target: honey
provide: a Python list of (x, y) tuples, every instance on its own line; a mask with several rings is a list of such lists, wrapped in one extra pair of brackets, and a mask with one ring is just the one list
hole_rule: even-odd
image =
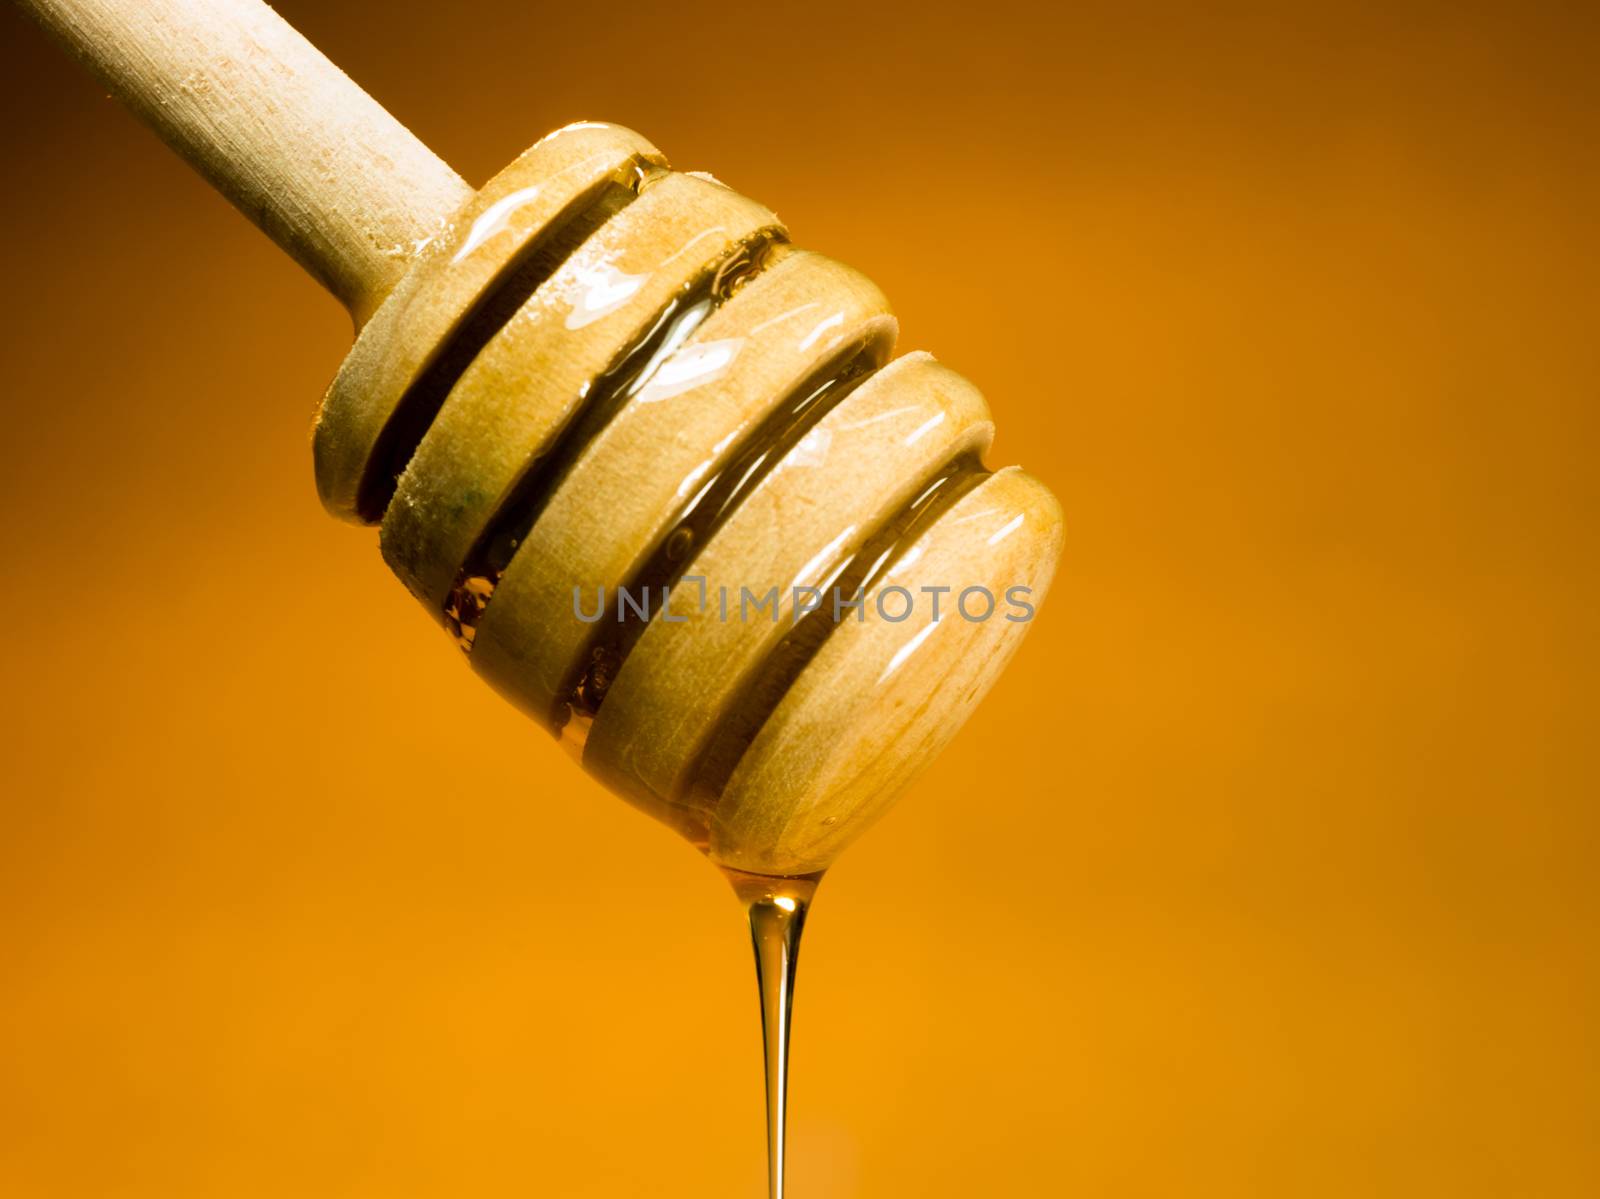
[(788, 877), (760, 876), (724, 870), (739, 899), (746, 906), (753, 945), (762, 1020), (767, 1121), (769, 1199), (784, 1199), (787, 1152), (787, 1111), (788, 1065), (797, 961), (805, 921), (822, 874)]

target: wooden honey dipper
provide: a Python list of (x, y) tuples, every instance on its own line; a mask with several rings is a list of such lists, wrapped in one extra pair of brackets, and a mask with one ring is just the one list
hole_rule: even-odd
[(882, 294), (853, 269), (792, 246), (774, 214), (702, 174), (672, 172), (653, 145), (622, 127), (584, 121), (545, 137), (476, 193), (260, 0), (20, 0), (129, 106), (350, 308), (359, 334), (322, 405), (313, 442), (322, 502), (340, 518), (380, 526), (384, 558), (493, 685), (581, 753), (584, 766), (616, 791), (685, 833), (723, 867), (751, 874), (794, 876), (820, 873), (950, 739), (1014, 652), (1049, 584), (1061, 543), (1059, 506), (1045, 487), (1019, 469), (982, 467), (993, 429), (981, 394), (925, 353), (889, 361), (896, 327)]

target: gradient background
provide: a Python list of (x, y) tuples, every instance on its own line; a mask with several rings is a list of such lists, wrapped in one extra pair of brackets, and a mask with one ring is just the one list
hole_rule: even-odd
[[(1058, 587), (1020, 658), (931, 778), (838, 865), (815, 910), (801, 975), (792, 1116), (794, 1196), (1592, 1196), (1600, 1191), (1596, 819), (1597, 100), (1593, 6), (1576, 4), (1263, 6), (813, 3), (771, 7), (292, 1), (281, 10), (473, 182), (557, 124), (596, 116), (641, 128), (672, 156), (777, 207), (801, 243), (863, 267), (897, 300), (906, 348), (927, 347), (985, 387), (1001, 424), (993, 462), (1021, 461), (1058, 490), (1071, 523)], [(312, 490), (307, 425), (350, 337), (339, 308), (9, 9), (0, 54), (6, 167), (0, 687), (0, 1192), (8, 1197), (759, 1196), (764, 1183), (757, 1012), (745, 933), (727, 889), (685, 845), (583, 780), (560, 751), (481, 685), (380, 563), (374, 536), (326, 519)]]

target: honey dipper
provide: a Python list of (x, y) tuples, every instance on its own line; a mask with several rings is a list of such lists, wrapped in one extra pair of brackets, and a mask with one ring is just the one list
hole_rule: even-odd
[(351, 310), (358, 336), (324, 400), (313, 437), (317, 488), (333, 515), (379, 528), (384, 559), (493, 686), (580, 753), (584, 767), (626, 798), (679, 829), (724, 868), (791, 877), (818, 873), (891, 802), (954, 734), (1014, 652), (1048, 586), (1060, 547), (1060, 509), (1047, 489), (1019, 469), (982, 466), (993, 428), (978, 390), (922, 352), (890, 360), (896, 324), (880, 291), (852, 269), (792, 245), (774, 214), (702, 174), (673, 172), (650, 142), (619, 126), (582, 121), (545, 137), (476, 192), (260, 0), (20, 0), (108, 87)]

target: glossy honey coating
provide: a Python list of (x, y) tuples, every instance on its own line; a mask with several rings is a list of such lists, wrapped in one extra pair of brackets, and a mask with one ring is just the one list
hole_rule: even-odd
[(777, 619), (723, 619), (719, 605), (680, 604), (683, 625), (652, 621), (624, 663), (589, 736), (587, 751), (626, 779), (625, 786), (672, 798), (686, 792), (692, 771), (720, 719), (738, 699), (740, 687), (796, 621), (793, 608), (814, 602), (807, 588), (823, 589), (881, 525), (914, 499), (932, 473), (951, 461), (983, 452), (994, 432), (983, 397), (966, 381), (923, 354), (904, 357), (877, 372), (841, 400), (750, 491), (696, 557), (693, 569), (713, 595), (780, 586)]
[(489, 341), (457, 382), (413, 455), (382, 521), (382, 545), (386, 560), (431, 611), (441, 612), (461, 568), (531, 463), (539, 463), (590, 400), (594, 381), (628, 348), (646, 336), (667, 305), (698, 279), (711, 275), (744, 244), (778, 226), (775, 215), (720, 185), (681, 173), (660, 179), (598, 229), (531, 297)]
[[(625, 797), (680, 829), (721, 864), (758, 875), (815, 873), (878, 815), (958, 729), (1029, 627), (1011, 611), (973, 620), (949, 607), (968, 588), (999, 597), (1020, 586), (1036, 611), (1060, 550), (1059, 511), (1047, 490), (1016, 468), (991, 475), (979, 461), (993, 434), (985, 401), (971, 385), (923, 353), (888, 363), (895, 327), (881, 293), (851, 269), (790, 245), (777, 217), (707, 177), (669, 172), (649, 143), (620, 128), (584, 122), (547, 138), (484, 189), (432, 244), (362, 334), (324, 403), (316, 438), (319, 490), (339, 515), (381, 524), (384, 557), (496, 688), (582, 751), (584, 765)], [(870, 593), (874, 587), (949, 587), (943, 619), (893, 619), (868, 602), (858, 611), (808, 610), (799, 595), (841, 585)], [(777, 601), (752, 620), (709, 597), (772, 592)]]
[[(886, 359), (895, 333), (885, 298), (868, 280), (843, 265), (806, 251), (780, 250), (780, 256), (706, 317), (614, 416), (574, 464), (524, 540), (477, 627), (472, 653), (473, 667), (541, 720), (564, 724), (575, 673), (594, 652), (594, 627), (572, 618), (574, 579), (610, 592), (647, 572), (652, 553), (694, 561), (696, 573), (705, 573), (689, 507), (737, 458), (742, 445), (819, 371), (853, 353)], [(639, 461), (650, 461), (652, 470), (637, 470)]]
[(397, 412), (431, 367), (449, 366), (445, 356), (460, 325), (511, 264), (535, 242), (595, 203), (607, 187), (636, 188), (650, 170), (665, 168), (661, 153), (637, 134), (617, 126), (586, 123), (562, 129), (537, 143), (488, 183), (419, 252), (410, 270), (360, 333), (321, 406), (313, 440), (316, 480), (325, 508), (341, 519), (370, 523), (380, 518), (396, 479), (382, 477), (381, 438), (395, 429)]
[[(923, 586), (950, 587), (947, 613), (941, 620), (894, 622), (897, 610), (866, 605), (861, 619), (840, 622), (762, 725), (727, 779), (715, 779), (716, 803), (708, 811), (708, 853), (733, 868), (797, 875), (821, 870), (888, 807), (958, 731), (1019, 647), (1027, 624), (1013, 608), (977, 622), (962, 615), (960, 591), (980, 586), (998, 598), (1015, 587), (1027, 587), (1033, 608), (1044, 601), (1062, 545), (1062, 515), (1054, 495), (1021, 469), (1011, 466), (981, 480), (884, 568), (879, 584), (918, 593)], [(967, 611), (980, 612), (985, 601), (976, 592)]]

